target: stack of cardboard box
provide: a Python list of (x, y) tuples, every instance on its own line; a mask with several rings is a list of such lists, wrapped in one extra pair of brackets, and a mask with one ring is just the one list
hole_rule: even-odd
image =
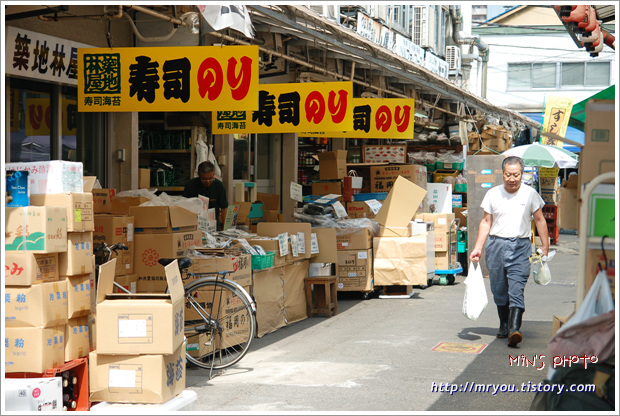
[(129, 215), (134, 218), (134, 272), (137, 276), (137, 293), (160, 293), (165, 292), (167, 285), (164, 269), (158, 262), (161, 258), (175, 258), (182, 257), (186, 249), (202, 246), (202, 232), (197, 230), (198, 214), (180, 206), (130, 206)]
[(486, 152), (490, 153), (493, 151), (501, 153), (509, 149), (512, 145), (512, 135), (507, 130), (500, 126), (492, 125), (484, 125), (480, 134), (476, 132), (471, 132), (468, 134), (469, 150), (472, 151), (480, 151), (481, 154)]
[(426, 232), (412, 236), (411, 221), (414, 217), (422, 202), (426, 197), (426, 190), (399, 175), (375, 219), (380, 225), (379, 236), (373, 238), (374, 261), (373, 265), (374, 283), (378, 286), (405, 286), (405, 294), (411, 293), (411, 285), (427, 285), (427, 236)]
[[(433, 222), (434, 226), (435, 242), (435, 270), (446, 270), (451, 269), (450, 264), (455, 264), (457, 252), (456, 246), (456, 231), (451, 229), (452, 221), (456, 218), (454, 213), (449, 214), (425, 213), (417, 218), (427, 222)], [(454, 247), (450, 250), (451, 243)]]
[(7, 208), (5, 217), (6, 253), (5, 283), (7, 287), (5, 301), (6, 349), (7, 359), (5, 363), (7, 372), (27, 372), (40, 373), (69, 361), (87, 356), (90, 350), (89, 339), (88, 316), (91, 311), (91, 291), (94, 280), (93, 269), (93, 198), (87, 184), (85, 189), (81, 163), (59, 161), (7, 164), (7, 169), (28, 171), (30, 180), (30, 206)]
[(112, 290), (117, 258), (100, 266), (97, 294), (96, 314), (97, 318), (96, 349), (89, 354), (90, 396), (92, 402), (106, 401), (124, 403), (164, 403), (183, 391), (185, 383), (184, 300), (182, 282), (176, 261), (165, 267), (167, 285), (170, 289), (169, 294), (132, 294), (120, 293), (114, 294)]

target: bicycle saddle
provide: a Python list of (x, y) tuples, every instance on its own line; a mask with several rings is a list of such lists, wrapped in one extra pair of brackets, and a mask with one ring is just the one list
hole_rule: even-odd
[(166, 266), (175, 260), (179, 261), (178, 262), (179, 269), (183, 270), (189, 268), (193, 263), (191, 259), (186, 257), (182, 257), (180, 258), (163, 258), (159, 259), (158, 263), (164, 266)]

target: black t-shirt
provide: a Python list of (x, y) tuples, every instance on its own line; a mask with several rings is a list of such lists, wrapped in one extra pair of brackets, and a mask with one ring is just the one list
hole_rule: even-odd
[(201, 179), (197, 177), (190, 180), (186, 185), (183, 192), (183, 197), (195, 197), (201, 195), (209, 198), (209, 208), (216, 208), (216, 218), (219, 218), (220, 213), (220, 209), (227, 208), (228, 204), (226, 189), (222, 181), (216, 178), (213, 182), (210, 187), (205, 187), (200, 180)]

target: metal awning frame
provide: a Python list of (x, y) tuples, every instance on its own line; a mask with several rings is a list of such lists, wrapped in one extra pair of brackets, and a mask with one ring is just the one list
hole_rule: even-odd
[[(425, 68), (403, 58), (349, 29), (321, 16), (304, 6), (263, 6), (253, 5), (248, 7), (252, 12), (252, 19), (255, 24), (271, 26), (269, 30), (301, 38), (340, 55), (345, 59), (364, 65), (369, 65), (374, 70), (380, 70), (421, 92), (440, 95), (444, 99), (449, 99), (503, 120), (521, 124), (539, 130), (541, 124), (516, 112), (496, 106), (468, 91), (462, 89)], [(332, 73), (331, 75), (349, 81), (347, 76)], [(403, 97), (403, 93), (384, 91), (394, 96)]]

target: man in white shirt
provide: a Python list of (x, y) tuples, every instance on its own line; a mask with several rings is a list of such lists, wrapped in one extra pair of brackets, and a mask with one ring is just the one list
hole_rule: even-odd
[(489, 271), (491, 289), (498, 312), (500, 323), (497, 338), (508, 338), (508, 345), (513, 347), (522, 341), (521, 327), (522, 317), (525, 310), (524, 299), (524, 289), (530, 273), (530, 265), (529, 258), (532, 253), (531, 240), (531, 221), (533, 217), (542, 244), (541, 248), (544, 256), (548, 255), (549, 243), (547, 224), (542, 212), (544, 201), (531, 186), (522, 186), (521, 181), (524, 169), (524, 164), (521, 158), (512, 156), (503, 160), (502, 167), (504, 183), (489, 190), (482, 201), (481, 206), (485, 212), (480, 224), (475, 246), (470, 254), (470, 261), (478, 262), (484, 245), (486, 256), (486, 264)]

